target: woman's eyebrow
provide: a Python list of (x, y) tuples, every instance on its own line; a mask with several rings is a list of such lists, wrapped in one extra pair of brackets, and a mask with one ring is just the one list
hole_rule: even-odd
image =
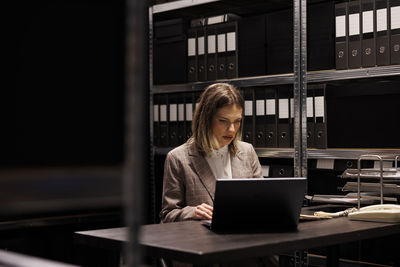
[[(229, 120), (230, 119), (222, 115), (218, 115), (218, 113), (216, 116), (223, 119)], [(239, 117), (235, 119), (234, 120), (234, 121), (239, 120), (243, 119), (242, 118), (242, 116)]]

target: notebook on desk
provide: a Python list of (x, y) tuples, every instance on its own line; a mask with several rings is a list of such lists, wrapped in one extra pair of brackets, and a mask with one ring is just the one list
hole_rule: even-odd
[(213, 217), (211, 221), (205, 222), (212, 230), (217, 232), (248, 231), (263, 231), (292, 230), (297, 228), (300, 213), (306, 188), (306, 178), (298, 177), (290, 177), (286, 178), (251, 178), (229, 179), (217, 179), (214, 202)]

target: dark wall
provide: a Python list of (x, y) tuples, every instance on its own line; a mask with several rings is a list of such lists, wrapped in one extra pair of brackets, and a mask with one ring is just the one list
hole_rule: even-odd
[(0, 166), (6, 166), (30, 164), (36, 165), (51, 164), (97, 164), (122, 162), (123, 152), (123, 125), (124, 15), (124, 2), (120, 0), (105, 0), (97, 1), (83, 0), (49, 1), (9, 1), (0, 8), (7, 14), (2, 40), (6, 46), (2, 53), (2, 65), (6, 72), (1, 81), (1, 111)]

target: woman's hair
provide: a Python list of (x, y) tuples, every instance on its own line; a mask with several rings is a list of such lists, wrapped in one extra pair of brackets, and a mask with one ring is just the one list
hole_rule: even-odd
[[(193, 134), (190, 141), (194, 142), (199, 152), (203, 155), (213, 150), (213, 148), (217, 147), (217, 140), (214, 138), (212, 126), (214, 116), (218, 109), (230, 105), (239, 105), (243, 110), (244, 104), (243, 97), (237, 88), (230, 84), (224, 83), (216, 83), (207, 87), (201, 95), (200, 98), (199, 103), (196, 107), (192, 123), (192, 130)], [(236, 155), (237, 151), (237, 141), (241, 139), (242, 135), (242, 125), (240, 125), (239, 129), (231, 143), (229, 145), (229, 149), (232, 154)]]

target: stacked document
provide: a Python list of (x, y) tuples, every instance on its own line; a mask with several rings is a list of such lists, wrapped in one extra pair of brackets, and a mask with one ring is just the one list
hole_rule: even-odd
[[(318, 203), (341, 204), (352, 204), (357, 205), (358, 201), (357, 193), (349, 193), (345, 195), (314, 195), (312, 196), (306, 195), (306, 199), (307, 199), (312, 203)], [(361, 205), (370, 205), (380, 203), (380, 196), (374, 193), (362, 193), (361, 195), (361, 199), (360, 201)], [(397, 198), (395, 197), (384, 197), (384, 201), (386, 202), (397, 203)]]
[[(378, 183), (361, 182), (360, 185), (360, 190), (363, 192), (371, 192), (380, 193), (380, 184)], [(400, 195), (400, 186), (396, 184), (389, 183), (385, 183), (384, 185), (383, 183), (383, 191), (384, 195)], [(350, 191), (354, 192), (358, 190), (357, 182), (347, 182), (342, 189), (342, 191)]]
[[(395, 168), (383, 168), (383, 177), (385, 181), (391, 180), (396, 181), (396, 180), (400, 182), (400, 170)], [(360, 169), (360, 178), (369, 178), (373, 179), (380, 178), (381, 174), (381, 170), (378, 168), (368, 168), (364, 169)], [(346, 169), (341, 176), (343, 178), (354, 178), (354, 179), (358, 178), (359, 170), (357, 169)]]

